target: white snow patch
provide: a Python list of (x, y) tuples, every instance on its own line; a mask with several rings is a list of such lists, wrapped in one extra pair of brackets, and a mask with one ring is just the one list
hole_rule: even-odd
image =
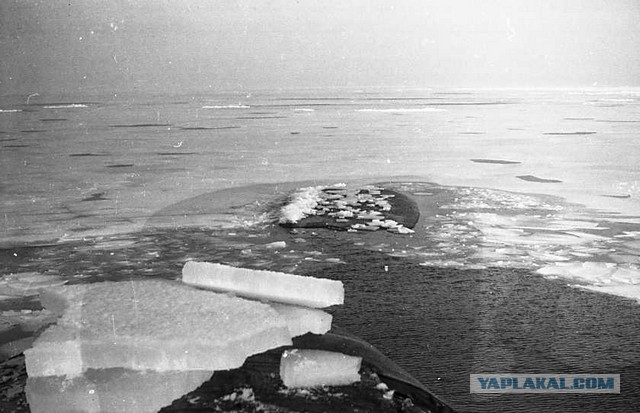
[(324, 186), (311, 187), (303, 188), (294, 193), (290, 198), (290, 202), (281, 209), (280, 223), (296, 223), (307, 216), (315, 213), (315, 209), (322, 198), (321, 195)]

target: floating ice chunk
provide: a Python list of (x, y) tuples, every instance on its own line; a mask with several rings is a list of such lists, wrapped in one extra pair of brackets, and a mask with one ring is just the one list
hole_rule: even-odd
[(249, 105), (237, 104), (232, 104), (230, 105), (206, 105), (201, 107), (204, 109), (247, 109), (251, 107)]
[(311, 333), (320, 335), (330, 331), (332, 320), (332, 315), (322, 310), (284, 304), (276, 303), (269, 304), (283, 317), (287, 324), (291, 337), (296, 337), (307, 333)]
[(40, 288), (55, 286), (64, 284), (68, 281), (60, 277), (52, 275), (46, 275), (35, 272), (22, 272), (3, 276), (0, 282), (0, 294), (8, 296), (28, 296), (37, 295)]
[(350, 218), (354, 216), (354, 215), (353, 211), (349, 210), (340, 210), (335, 213), (338, 218)]
[(436, 108), (429, 107), (425, 108), (373, 108), (357, 109), (356, 112), (372, 112), (393, 113), (402, 113), (425, 112), (442, 112), (447, 110), (440, 108)]
[(86, 104), (74, 103), (72, 104), (67, 104), (49, 105), (43, 106), (43, 108), (48, 109), (54, 109), (75, 108), (86, 108), (89, 106)]
[(287, 245), (285, 241), (277, 241), (275, 242), (269, 243), (264, 245), (265, 248), (268, 249), (281, 249), (286, 248)]
[(398, 226), (390, 228), (389, 231), (392, 232), (396, 232), (400, 234), (411, 234), (415, 233), (415, 231), (409, 228), (405, 227), (401, 225), (398, 225)]
[(586, 262), (582, 263), (578, 262), (562, 263), (558, 262), (553, 265), (549, 265), (541, 268), (536, 271), (538, 274), (545, 275), (557, 275), (566, 278), (581, 279), (587, 281), (594, 281), (597, 279), (610, 278), (615, 270), (615, 264), (610, 264), (598, 262)]
[(569, 257), (556, 253), (554, 254), (549, 252), (543, 251), (536, 251), (530, 250), (526, 252), (532, 257), (539, 260), (546, 262), (550, 262), (569, 261)]
[(137, 371), (116, 368), (112, 369), (91, 370), (82, 376), (71, 379), (59, 376), (41, 377), (28, 377), (25, 392), (31, 413), (108, 412), (155, 412), (185, 394), (195, 389), (210, 378), (214, 372), (208, 371), (156, 372), (148, 371)]
[(640, 299), (640, 271), (637, 267), (631, 266), (623, 267), (614, 263), (592, 262), (579, 263), (573, 262), (571, 263), (558, 263), (540, 268), (537, 272), (542, 275), (549, 275), (558, 276), (583, 282), (589, 284), (582, 287), (595, 291), (622, 296), (624, 297)]
[(320, 350), (306, 350), (295, 349), (284, 351), (281, 358), (280, 369), (280, 375), (283, 382), (286, 387), (304, 387), (348, 385), (360, 381), (360, 376), (359, 372), (361, 364), (362, 358), (358, 357), (350, 356), (339, 353)]
[(376, 219), (378, 219), (383, 216), (382, 215), (380, 212), (374, 211), (369, 211), (368, 213), (364, 214), (360, 214), (356, 217), (359, 219), (370, 220)]
[(344, 289), (341, 281), (316, 278), (263, 270), (255, 270), (233, 267), (220, 264), (190, 261), (185, 264), (182, 273), (182, 281), (187, 284), (203, 288), (234, 293), (240, 296), (256, 299), (266, 300), (315, 308), (321, 308), (344, 303)]
[(291, 343), (288, 327), (282, 317), (266, 304), (190, 288), (179, 283), (160, 280), (139, 280), (128, 282), (111, 282), (55, 287), (43, 293), (43, 304), (51, 306), (51, 310), (63, 314), (56, 325), (50, 327), (34, 342), (34, 346), (24, 352), (27, 372), (30, 377), (47, 376), (77, 376), (89, 369), (121, 367), (136, 370), (172, 371), (201, 370), (213, 371), (239, 367), (248, 356)]
[(574, 287), (581, 288), (596, 292), (618, 296), (637, 300), (640, 304), (640, 285), (617, 284), (615, 285), (574, 285)]

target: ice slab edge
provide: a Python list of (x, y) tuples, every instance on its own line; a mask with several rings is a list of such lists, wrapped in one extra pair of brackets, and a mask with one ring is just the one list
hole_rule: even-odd
[(314, 308), (323, 308), (344, 303), (344, 290), (342, 282), (334, 280), (316, 278), (263, 270), (256, 270), (240, 268), (214, 263), (189, 261), (184, 266), (182, 272), (182, 281), (188, 285), (217, 291), (228, 292), (244, 297), (260, 300), (265, 300)]

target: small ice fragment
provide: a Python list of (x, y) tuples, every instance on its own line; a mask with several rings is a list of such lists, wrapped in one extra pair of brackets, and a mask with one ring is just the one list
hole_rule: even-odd
[(286, 248), (286, 242), (284, 241), (277, 241), (275, 242), (269, 243), (264, 245), (265, 248), (268, 249), (281, 249)]
[(415, 231), (409, 228), (400, 225), (392, 229), (400, 234), (411, 234), (415, 233)]
[(286, 321), (291, 337), (296, 337), (310, 332), (311, 333), (320, 335), (325, 333), (330, 330), (332, 321), (332, 315), (322, 310), (284, 304), (276, 303), (270, 303), (271, 307), (275, 309)]
[(360, 214), (356, 217), (359, 219), (369, 220), (378, 219), (382, 216), (382, 214), (376, 211), (368, 211), (370, 212), (364, 214)]
[(388, 390), (388, 386), (383, 382), (381, 382), (376, 385), (376, 389), (384, 391)]
[(349, 210), (341, 210), (337, 212), (336, 215), (339, 218), (350, 218), (354, 216), (353, 212)]
[(359, 372), (362, 360), (361, 357), (348, 356), (341, 353), (318, 350), (308, 350), (295, 349), (284, 351), (281, 358), (280, 369), (280, 375), (285, 386), (290, 388), (300, 387), (333, 386), (348, 385), (360, 381), (360, 376)]

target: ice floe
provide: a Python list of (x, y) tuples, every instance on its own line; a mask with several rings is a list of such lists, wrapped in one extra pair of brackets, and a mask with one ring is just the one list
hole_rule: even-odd
[(391, 113), (408, 113), (431, 112), (442, 112), (446, 111), (445, 109), (429, 107), (424, 108), (368, 108), (355, 110), (358, 112), (370, 112)]
[(64, 284), (68, 281), (61, 277), (54, 275), (46, 275), (34, 272), (24, 272), (22, 273), (18, 273), (5, 275), (0, 278), (0, 297), (19, 297), (34, 296), (38, 294), (39, 289), (47, 287), (51, 287)]
[[(279, 220), (280, 224), (291, 226), (310, 216), (327, 217), (325, 222), (312, 224), (320, 227), (325, 226), (344, 229), (348, 231), (376, 231), (381, 229), (400, 234), (412, 234), (414, 231), (398, 221), (388, 216), (393, 207), (390, 200), (396, 196), (392, 193), (383, 193), (384, 187), (372, 185), (350, 188), (343, 184), (302, 188), (290, 195), (287, 204), (281, 208)], [(412, 227), (413, 223), (407, 225)]]
[(205, 105), (201, 107), (204, 109), (247, 109), (251, 107), (249, 105), (237, 104), (232, 104), (230, 105)]
[(89, 106), (86, 104), (74, 103), (72, 104), (67, 104), (49, 105), (43, 106), (43, 108), (48, 109), (56, 109), (77, 108), (86, 108)]
[(634, 265), (622, 265), (610, 262), (598, 262), (589, 261), (585, 262), (556, 263), (539, 268), (536, 272), (546, 277), (561, 277), (578, 283), (575, 286), (599, 292), (621, 296), (638, 300), (640, 303), (640, 269)]

